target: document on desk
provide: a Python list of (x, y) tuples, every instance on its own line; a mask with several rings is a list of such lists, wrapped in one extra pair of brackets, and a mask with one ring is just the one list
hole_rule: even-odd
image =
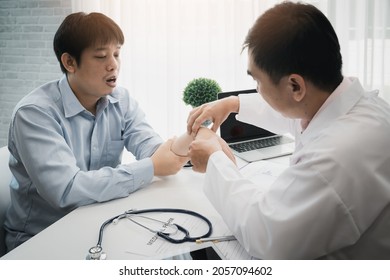
[[(129, 237), (138, 241), (137, 243), (131, 242), (130, 238), (128, 243), (124, 239), (121, 246), (129, 259), (158, 259), (174, 255), (178, 252), (183, 252), (187, 251), (192, 247), (198, 245), (194, 242), (185, 242), (181, 244), (176, 244), (168, 242), (155, 234), (125, 219), (119, 223), (112, 227), (108, 235), (116, 235), (115, 231), (129, 231)], [(192, 216), (175, 213), (159, 213), (153, 216), (153, 219), (157, 219), (170, 224), (177, 224), (183, 227), (189, 231), (190, 236), (198, 236), (203, 234), (208, 231), (208, 227), (205, 222)], [(214, 243), (224, 256), (228, 259), (244, 260), (252, 258), (241, 246), (237, 240), (231, 240)], [(231, 234), (220, 216), (215, 215), (206, 217), (212, 222), (213, 228), (212, 236), (227, 236)], [(181, 232), (171, 237), (179, 239), (184, 236)], [(113, 237), (107, 236), (106, 241)]]
[(283, 164), (273, 162), (265, 160), (261, 160), (247, 164), (247, 165), (240, 169), (241, 174), (256, 184), (268, 185), (269, 187), (273, 183), (288, 166)]

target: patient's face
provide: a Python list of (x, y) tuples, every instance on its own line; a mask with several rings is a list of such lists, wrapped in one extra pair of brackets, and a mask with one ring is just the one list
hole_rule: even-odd
[(119, 58), (121, 46), (116, 43), (110, 43), (106, 45), (90, 47), (85, 49), (82, 54), (79, 65), (75, 62), (74, 72), (67, 76), (72, 89), (81, 102), (92, 103), (102, 97), (111, 94), (117, 85), (117, 80), (119, 75), (120, 63), (120, 58)]

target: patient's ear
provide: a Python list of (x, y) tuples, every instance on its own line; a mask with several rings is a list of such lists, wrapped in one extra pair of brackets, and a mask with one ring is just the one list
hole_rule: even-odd
[(306, 85), (305, 81), (303, 77), (297, 74), (291, 74), (288, 79), (288, 80), (290, 91), (294, 100), (298, 102), (299, 102), (305, 97), (306, 91)]
[(63, 53), (61, 56), (61, 60), (62, 64), (66, 70), (70, 73), (74, 73), (77, 65), (75, 60), (71, 55), (67, 53)]

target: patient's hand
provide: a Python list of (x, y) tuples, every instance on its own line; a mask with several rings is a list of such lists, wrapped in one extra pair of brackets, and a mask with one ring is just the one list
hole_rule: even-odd
[(171, 150), (173, 153), (179, 156), (187, 156), (188, 154), (189, 147), (191, 143), (194, 139), (193, 136), (189, 135), (186, 131), (185, 133), (175, 139), (173, 143), (172, 142)]
[(173, 153), (171, 149), (175, 139), (168, 139), (166, 142), (159, 146), (159, 147), (154, 153), (151, 157), (153, 163), (154, 171), (154, 176), (166, 176), (176, 174), (183, 166), (189, 159), (187, 156), (179, 156)]

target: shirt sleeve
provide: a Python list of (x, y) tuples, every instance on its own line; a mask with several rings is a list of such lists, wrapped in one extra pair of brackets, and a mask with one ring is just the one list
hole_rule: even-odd
[[(216, 152), (210, 157), (207, 167), (204, 190), (208, 197), (241, 244), (252, 256), (263, 259), (315, 259), (335, 250), (353, 244), (359, 237), (359, 232), (348, 209), (344, 205), (330, 184), (307, 163), (294, 165), (281, 174), (271, 186), (263, 186), (260, 181), (257, 185), (242, 176), (240, 172), (222, 152)], [(337, 239), (335, 236), (335, 232), (342, 233)]]
[(295, 135), (295, 125), (293, 121), (284, 117), (267, 104), (263, 99), (259, 93), (254, 93), (250, 94), (243, 94), (239, 95), (239, 99), (240, 103), (239, 112), (236, 116), (237, 120), (257, 126), (270, 131), (277, 134), (283, 134), (290, 133)]
[[(101, 202), (126, 196), (130, 193), (151, 182), (154, 172), (151, 158), (145, 158), (133, 163), (120, 165), (115, 168), (106, 166), (96, 170), (81, 170), (71, 148), (65, 140), (59, 118), (34, 105), (21, 107), (17, 112), (10, 129), (10, 149), (17, 162), (14, 166), (16, 174), (15, 176), (21, 186), (32, 184), (43, 198), (54, 207), (71, 209), (78, 206), (85, 205), (95, 202)], [(27, 192), (31, 187), (26, 187)], [(149, 153), (155, 150), (151, 149)]]
[(145, 114), (138, 104), (137, 100), (131, 97), (129, 93), (126, 90), (124, 95), (118, 96), (120, 105), (122, 106), (124, 123), (122, 139), (124, 140), (126, 149), (131, 152), (138, 160), (150, 157), (163, 142), (163, 140), (155, 131), (147, 121)]

